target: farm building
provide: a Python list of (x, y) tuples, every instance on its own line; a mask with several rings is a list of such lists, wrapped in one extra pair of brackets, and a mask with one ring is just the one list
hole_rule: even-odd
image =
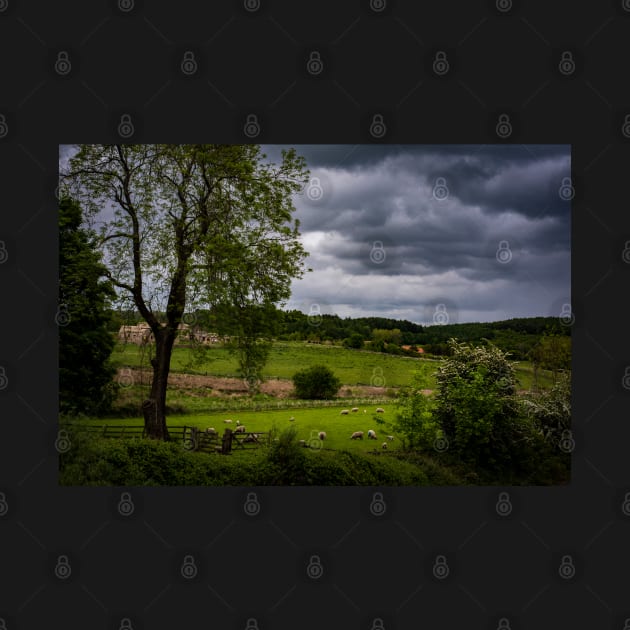
[[(154, 338), (148, 323), (140, 323), (135, 325), (125, 325), (121, 326), (118, 335), (119, 340), (128, 343), (140, 344), (152, 342)], [(195, 340), (204, 344), (211, 344), (225, 341), (215, 333), (210, 333), (192, 328), (187, 323), (180, 323), (175, 343), (180, 344)]]
[[(411, 350), (413, 346), (409, 345), (403, 345), (400, 347), (404, 350)], [(424, 352), (423, 348), (419, 347), (417, 347), (417, 352), (420, 354), (424, 354)]]

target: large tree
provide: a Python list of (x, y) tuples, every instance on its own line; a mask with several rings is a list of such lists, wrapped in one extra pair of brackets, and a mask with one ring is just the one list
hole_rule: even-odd
[[(149, 437), (168, 439), (165, 411), (166, 391), (172, 351), (177, 329), (185, 313), (192, 309), (224, 305), (245, 312), (252, 307), (286, 302), (290, 296), (291, 279), (302, 276), (306, 254), (299, 240), (299, 222), (293, 219), (292, 196), (303, 188), (308, 178), (305, 162), (293, 149), (284, 150), (279, 164), (269, 163), (258, 145), (81, 145), (69, 164), (64, 180), (84, 203), (88, 216), (101, 222), (100, 235), (110, 279), (123, 295), (129, 296), (154, 334), (156, 355), (152, 358), (153, 376), (150, 394), (143, 404), (145, 424)], [(156, 313), (165, 310), (165, 321), (160, 321)]]
[(112, 315), (105, 309), (116, 294), (110, 282), (105, 280), (106, 270), (101, 263), (101, 257), (89, 232), (82, 227), (83, 218), (81, 208), (75, 200), (65, 197), (59, 201), (59, 229), (60, 247), (59, 252), (60, 274), (59, 295), (60, 307), (57, 320), (59, 324), (59, 387), (60, 391), (59, 404), (61, 413), (72, 415), (82, 413), (89, 415), (106, 412), (110, 407), (116, 392), (113, 376), (115, 371), (109, 360), (115, 343), (108, 326)]

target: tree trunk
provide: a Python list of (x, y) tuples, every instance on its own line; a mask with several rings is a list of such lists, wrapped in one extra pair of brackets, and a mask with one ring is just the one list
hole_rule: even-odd
[(153, 368), (153, 377), (150, 395), (148, 399), (144, 401), (142, 405), (145, 425), (145, 435), (151, 439), (168, 440), (169, 436), (166, 421), (166, 394), (171, 356), (175, 337), (175, 333), (167, 328), (162, 328), (155, 337), (156, 349), (155, 357), (151, 361)]

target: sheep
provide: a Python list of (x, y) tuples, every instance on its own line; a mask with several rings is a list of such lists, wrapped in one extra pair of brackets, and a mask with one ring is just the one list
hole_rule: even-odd
[(363, 431), (357, 431), (352, 434), (350, 439), (363, 439), (363, 435), (364, 435)]
[(208, 434), (213, 434), (217, 433), (216, 429), (213, 427), (209, 427), (204, 431)]
[(382, 445), (382, 449), (387, 449), (388, 447), (387, 442), (383, 442)]
[(236, 425), (240, 425), (240, 421), (238, 420), (236, 420)]
[(366, 408), (365, 410), (364, 408), (364, 414), (368, 413), (367, 412)]
[(289, 419), (290, 423), (291, 422), (295, 421), (295, 419), (292, 415)]
[(387, 438), (389, 441), (393, 441), (394, 440), (394, 436), (390, 435), (388, 435)]
[(369, 431), (368, 429), (368, 434), (367, 434), (369, 439), (377, 439), (377, 436), (374, 430), (370, 429)]
[(326, 432), (322, 431), (320, 431), (318, 435), (320, 440), (322, 440), (322, 441), (326, 439)]
[(232, 420), (230, 419), (226, 419), (225, 418), (224, 423), (232, 423)]
[(379, 407), (376, 409), (376, 413), (384, 413), (384, 409), (380, 407)]
[(246, 428), (244, 425), (240, 425), (235, 428), (234, 433), (244, 433), (246, 432)]
[(351, 412), (358, 412), (359, 410), (359, 409), (355, 407), (351, 409)]
[(340, 412), (340, 415), (345, 415), (349, 414), (349, 410), (345, 409)]

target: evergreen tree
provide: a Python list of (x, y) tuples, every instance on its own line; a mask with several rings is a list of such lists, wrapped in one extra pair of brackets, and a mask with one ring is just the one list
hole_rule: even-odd
[(106, 270), (100, 261), (100, 255), (95, 249), (89, 232), (82, 228), (82, 209), (76, 201), (65, 196), (59, 203), (60, 266), (59, 302), (63, 307), (58, 318), (59, 328), (59, 391), (61, 413), (73, 415), (80, 414), (97, 415), (110, 409), (116, 393), (116, 384), (112, 381), (115, 370), (109, 361), (115, 342), (109, 328), (111, 313), (106, 308), (109, 299), (114, 297), (115, 293), (110, 283), (102, 280)]

